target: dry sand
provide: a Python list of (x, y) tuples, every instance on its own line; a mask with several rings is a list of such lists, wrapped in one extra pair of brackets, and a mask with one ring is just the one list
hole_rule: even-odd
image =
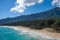
[(50, 28), (46, 28), (41, 30), (31, 29), (28, 27), (19, 26), (15, 26), (17, 29), (30, 31), (32, 32), (36, 32), (41, 33), (47, 36), (49, 36), (55, 38), (60, 38), (60, 33), (50, 32), (47, 30)]

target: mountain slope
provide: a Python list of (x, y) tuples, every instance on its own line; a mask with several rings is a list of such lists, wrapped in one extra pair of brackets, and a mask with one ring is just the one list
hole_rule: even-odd
[(48, 18), (59, 17), (60, 15), (60, 8), (56, 7), (57, 8), (54, 8), (50, 10), (43, 12), (34, 14), (28, 15), (24, 15), (12, 18), (8, 18), (0, 20), (0, 24), (10, 23), (13, 22), (22, 21), (26, 21), (37, 20), (48, 19)]

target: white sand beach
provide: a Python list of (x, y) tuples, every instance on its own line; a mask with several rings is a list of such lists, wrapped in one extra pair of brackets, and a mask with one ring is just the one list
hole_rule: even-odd
[[(55, 39), (55, 38), (59, 40), (60, 40), (60, 33), (55, 33), (47, 31), (48, 28), (40, 30), (32, 29), (29, 28), (29, 27), (17, 26), (9, 26), (10, 28), (14, 28), (16, 30), (22, 30), (22, 34), (26, 34), (26, 33), (33, 37), (39, 37), (39, 36), (50, 39)], [(7, 25), (7, 27), (8, 27), (8, 26)]]

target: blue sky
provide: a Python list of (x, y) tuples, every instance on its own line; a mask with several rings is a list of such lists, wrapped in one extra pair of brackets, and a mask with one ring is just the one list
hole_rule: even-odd
[[(26, 9), (25, 8), (23, 12), (18, 11), (20, 12), (16, 11), (16, 13), (13, 9), (13, 11), (9, 11), (17, 4), (14, 3), (18, 0), (0, 0), (0, 19), (11, 17), (17, 17), (15, 16), (25, 15), (37, 13), (43, 12), (55, 7), (56, 6), (52, 6), (51, 4), (52, 0), (45, 0), (41, 3), (37, 3), (33, 5), (28, 6), (24, 6), (27, 8)], [(21, 2), (21, 1), (20, 0), (20, 2)], [(23, 8), (23, 7), (22, 6), (22, 8)]]

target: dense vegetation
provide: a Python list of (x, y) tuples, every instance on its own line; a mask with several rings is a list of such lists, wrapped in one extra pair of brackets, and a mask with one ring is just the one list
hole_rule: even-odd
[(48, 28), (46, 27), (54, 29), (56, 32), (60, 32), (60, 17), (58, 18), (51, 18), (43, 20), (39, 20), (27, 21), (22, 21), (18, 22), (20, 21), (11, 23), (4, 24), (2, 25), (6, 25), (15, 26), (22, 26), (29, 27), (33, 29), (39, 29)]

